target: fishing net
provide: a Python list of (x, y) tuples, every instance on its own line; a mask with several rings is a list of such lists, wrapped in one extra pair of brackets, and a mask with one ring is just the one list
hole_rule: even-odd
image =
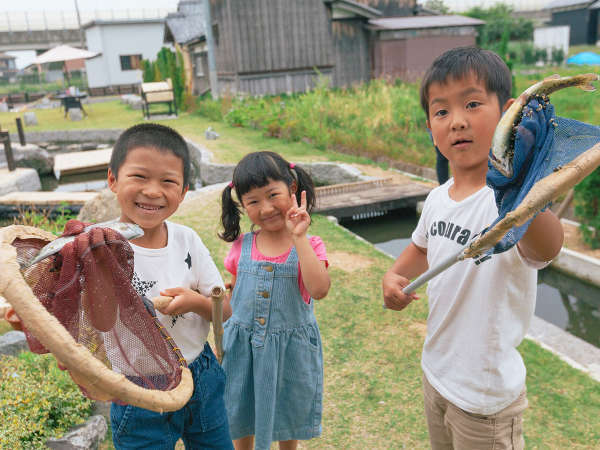
[[(547, 96), (539, 96), (531, 99), (523, 109), (522, 118), (515, 133), (513, 164), (513, 177), (507, 178), (490, 163), (486, 183), (494, 190), (499, 216), (488, 229), (492, 228), (518, 207), (536, 183), (551, 174), (559, 170), (596, 144), (600, 142), (600, 127), (591, 125), (575, 120), (555, 116), (554, 109)], [(525, 223), (511, 228), (506, 234), (489, 252), (498, 253), (506, 251), (516, 244), (525, 233), (533, 217)]]
[(154, 314), (151, 302), (143, 300), (132, 287), (133, 266), (133, 252), (126, 239), (111, 228), (94, 228), (82, 233), (84, 224), (77, 221), (69, 221), (62, 236), (76, 235), (75, 239), (68, 243), (56, 254), (28, 267), (27, 263), (54, 237), (32, 227), (14, 226), (0, 229), (0, 262), (3, 268), (0, 278), (0, 292), (11, 304), (22, 321), (30, 349), (37, 353), (51, 352), (72, 374), (84, 393), (91, 397), (131, 404), (158, 411), (176, 410), (182, 407), (192, 394), (191, 379), (182, 356)]

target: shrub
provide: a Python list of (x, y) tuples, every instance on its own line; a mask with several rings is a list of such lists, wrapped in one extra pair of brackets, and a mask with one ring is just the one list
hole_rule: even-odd
[(575, 201), (576, 199), (575, 213), (581, 223), (580, 231), (581, 230), (584, 241), (594, 249), (600, 248), (600, 169), (597, 169), (593, 172), (575, 187)]
[(75, 425), (80, 423), (90, 415), (92, 402), (84, 397), (67, 372), (58, 369), (55, 359), (50, 355), (37, 355), (26, 352), (17, 357), (0, 356), (0, 440), (3, 448), (45, 448), (44, 443), (48, 438), (61, 436)]

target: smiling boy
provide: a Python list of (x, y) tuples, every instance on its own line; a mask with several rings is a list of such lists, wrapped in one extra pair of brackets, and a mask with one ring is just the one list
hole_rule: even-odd
[[(175, 412), (162, 414), (129, 405), (111, 404), (111, 422), (114, 445), (118, 449), (174, 448), (177, 440), (182, 438), (187, 448), (206, 448), (233, 449), (223, 398), (225, 375), (206, 341), (211, 319), (211, 301), (208, 296), (213, 286), (223, 286), (223, 281), (208, 251), (197, 234), (191, 228), (167, 221), (183, 200), (190, 183), (190, 159), (186, 142), (175, 130), (158, 124), (140, 124), (125, 130), (114, 145), (108, 173), (108, 186), (116, 194), (121, 210), (121, 221), (136, 223), (143, 229), (144, 235), (130, 243), (134, 253), (134, 269), (133, 284), (138, 294), (151, 298), (159, 294), (174, 297), (169, 305), (157, 313), (158, 318), (174, 340), (187, 362), (194, 380), (194, 392), (186, 406)], [(231, 308), (226, 298), (223, 309), (224, 321), (231, 315)]]
[[(535, 308), (537, 268), (542, 267), (560, 251), (563, 238), (562, 226), (550, 210), (538, 214), (519, 243), (508, 251), (474, 260), (468, 259), (456, 264), (431, 280), (428, 286), (429, 314), (422, 358), (424, 402), (432, 449), (523, 448), (522, 415), (528, 404), (525, 387), (525, 366), (517, 348), (527, 330)], [(406, 295), (401, 291), (411, 279), (426, 271), (428, 267), (456, 253), (498, 216), (493, 190), (486, 186), (487, 161), (495, 128), (503, 112), (512, 104), (510, 71), (496, 53), (472, 47), (451, 49), (437, 58), (424, 76), (421, 87), (421, 100), (434, 143), (449, 161), (453, 177), (429, 194), (411, 242), (383, 278), (384, 302), (389, 309), (401, 310), (418, 297), (414, 294)]]

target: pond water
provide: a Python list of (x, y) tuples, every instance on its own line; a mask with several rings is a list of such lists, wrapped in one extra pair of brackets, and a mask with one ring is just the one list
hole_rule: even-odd
[[(537, 299), (535, 313), (539, 317), (600, 348), (600, 288), (594, 286), (563, 274), (553, 268), (547, 268), (539, 272), (538, 277)], [(341, 225), (372, 243), (378, 248), (395, 257), (399, 255), (410, 242), (412, 232), (418, 221), (418, 217), (413, 209), (392, 211), (384, 216), (369, 219), (350, 221), (341, 221)]]

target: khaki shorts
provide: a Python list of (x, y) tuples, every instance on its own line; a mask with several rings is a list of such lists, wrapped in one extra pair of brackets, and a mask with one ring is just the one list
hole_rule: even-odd
[(428, 424), (431, 447), (433, 450), (448, 449), (470, 449), (477, 450), (494, 449), (516, 449), (520, 450), (524, 448), (522, 421), (523, 412), (528, 405), (525, 387), (516, 401), (504, 409), (494, 414), (486, 415), (475, 414), (462, 410), (442, 397), (430, 384), (424, 375), (423, 384), (425, 413)]

